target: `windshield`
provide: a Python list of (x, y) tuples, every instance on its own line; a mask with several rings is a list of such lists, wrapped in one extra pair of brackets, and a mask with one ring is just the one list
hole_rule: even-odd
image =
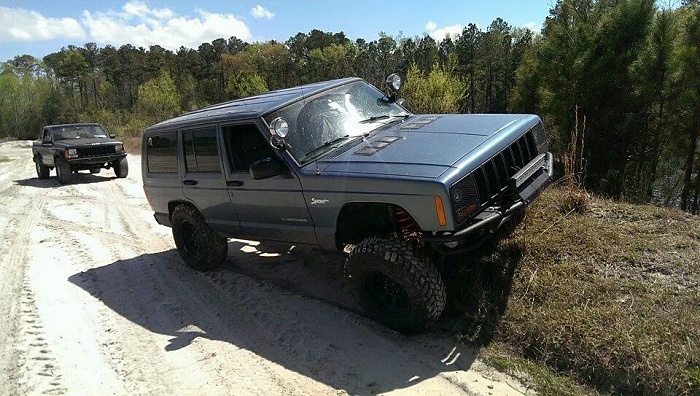
[(399, 117), (406, 117), (409, 113), (397, 104), (388, 102), (383, 93), (365, 82), (359, 81), (332, 89), (298, 102), (289, 105), (265, 117), (268, 124), (278, 117), (284, 118), (289, 126), (289, 131), (284, 141), (290, 154), (301, 164), (307, 163), (337, 147), (351, 141), (353, 137), (364, 135), (382, 125)]
[(108, 138), (108, 135), (102, 127), (98, 125), (75, 125), (71, 126), (67, 126), (57, 127), (52, 129), (54, 138), (54, 140), (74, 139), (103, 138)]

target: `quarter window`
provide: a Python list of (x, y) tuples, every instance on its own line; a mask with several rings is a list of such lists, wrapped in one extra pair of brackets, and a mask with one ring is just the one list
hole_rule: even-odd
[(176, 131), (151, 136), (147, 140), (147, 162), (148, 172), (153, 173), (170, 173), (177, 172), (177, 140)]
[(216, 134), (216, 127), (203, 128), (205, 129), (189, 130), (183, 131), (183, 141), (185, 153), (185, 162), (187, 172), (204, 173), (220, 173), (221, 171)]

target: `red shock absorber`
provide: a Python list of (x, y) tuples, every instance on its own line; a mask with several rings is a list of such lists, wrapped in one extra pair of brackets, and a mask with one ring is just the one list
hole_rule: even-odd
[(395, 208), (395, 215), (396, 223), (400, 229), (402, 234), (406, 240), (415, 239), (419, 236), (420, 229), (418, 225), (410, 215), (409, 213), (404, 210), (400, 208)]

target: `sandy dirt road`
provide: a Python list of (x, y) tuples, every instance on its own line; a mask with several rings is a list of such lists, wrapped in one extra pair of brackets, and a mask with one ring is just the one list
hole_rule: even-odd
[(186, 268), (175, 250), (169, 228), (156, 225), (143, 193), (138, 156), (129, 156), (131, 174), (125, 179), (116, 179), (111, 169), (95, 175), (81, 173), (71, 185), (61, 186), (53, 176), (47, 180), (37, 179), (28, 142), (0, 143), (0, 394), (139, 395), (143, 394), (320, 395), (393, 393), (402, 394), (475, 394), (484, 395), (531, 394), (521, 384), (479, 362), (476, 351), (459, 345), (445, 328), (412, 338), (400, 335), (364, 318), (344, 287), (340, 273), (343, 256), (287, 245), (230, 240), (228, 261), (221, 270), (201, 274)]

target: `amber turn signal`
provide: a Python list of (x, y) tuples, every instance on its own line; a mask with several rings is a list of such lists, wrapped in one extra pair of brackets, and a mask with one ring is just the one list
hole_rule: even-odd
[(440, 226), (445, 226), (447, 223), (442, 200), (440, 196), (435, 196), (435, 205), (437, 216), (438, 222)]

